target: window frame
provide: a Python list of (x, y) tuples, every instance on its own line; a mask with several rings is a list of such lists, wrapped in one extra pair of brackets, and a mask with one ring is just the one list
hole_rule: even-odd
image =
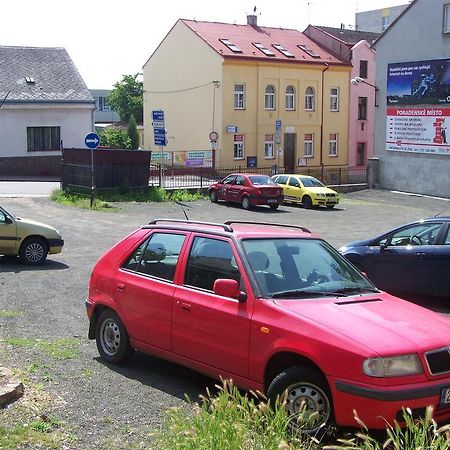
[(443, 5), (444, 10), (443, 11), (443, 33), (446, 34), (450, 34), (450, 3), (448, 3)]
[[(338, 112), (339, 110), (339, 88), (337, 87), (331, 87), (330, 90), (330, 111), (333, 112)], [(336, 93), (332, 93), (335, 89)]]
[[(31, 126), (26, 128), (27, 142), (27, 152), (34, 152), (57, 151), (61, 150), (61, 126)], [(45, 146), (47, 139), (50, 147)], [(45, 136), (46, 132), (50, 133), (50, 136)], [(56, 133), (55, 137), (52, 133)]]
[[(308, 86), (305, 90), (305, 111), (315, 111), (315, 91), (313, 87), (312, 86)], [(312, 93), (308, 93), (308, 90), (311, 90)], [(309, 100), (311, 104), (309, 106)]]
[(359, 75), (360, 78), (367, 79), (368, 77), (368, 60), (360, 60)]
[[(264, 107), (266, 111), (272, 111), (276, 109), (275, 95), (276, 91), (274, 85), (270, 84), (266, 86), (264, 96)], [(272, 90), (272, 92), (269, 91)]]
[[(294, 86), (292, 85), (288, 85), (287, 87), (286, 85), (285, 96), (285, 107), (286, 111), (295, 111), (296, 109), (296, 91)], [(288, 92), (288, 88), (292, 90), (292, 92)]]
[(367, 120), (367, 113), (368, 97), (363, 96), (359, 96), (358, 99), (358, 120)]
[[(234, 86), (234, 109), (237, 110), (245, 110), (246, 105), (245, 104), (245, 83), (235, 83)], [(242, 91), (239, 91), (235, 88), (238, 86), (242, 86)], [(240, 101), (238, 100), (242, 100), (242, 106), (240, 106)]]
[[(314, 156), (314, 133), (305, 133), (304, 138), (304, 157), (307, 158), (313, 158)], [(310, 148), (310, 152), (307, 152), (307, 148)], [(307, 137), (309, 137), (310, 136), (309, 140)]]
[[(245, 139), (244, 134), (235, 134), (233, 138), (233, 156), (234, 160), (243, 160), (245, 157)], [(240, 152), (241, 156), (237, 156)], [(237, 137), (241, 137), (238, 140)]]
[[(274, 145), (275, 140), (274, 139), (274, 134), (265, 134), (264, 155), (265, 159), (273, 159), (275, 158)], [(271, 148), (271, 152), (267, 151)]]
[[(338, 155), (338, 133), (329, 133), (329, 147), (328, 156), (331, 157), (337, 157)], [(334, 139), (332, 139), (332, 136), (334, 136)]]

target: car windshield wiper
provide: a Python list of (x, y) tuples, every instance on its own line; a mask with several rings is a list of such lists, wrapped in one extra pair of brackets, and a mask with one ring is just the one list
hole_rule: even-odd
[(288, 291), (276, 292), (271, 295), (272, 298), (283, 298), (298, 297), (323, 296), (340, 297), (344, 297), (347, 295), (341, 292), (325, 291), (321, 291), (299, 290), (286, 290)]
[(371, 292), (375, 293), (380, 292), (378, 288), (367, 287), (356, 286), (352, 287), (347, 287), (340, 289), (338, 289), (334, 292), (337, 293), (345, 295), (350, 295), (356, 293)]

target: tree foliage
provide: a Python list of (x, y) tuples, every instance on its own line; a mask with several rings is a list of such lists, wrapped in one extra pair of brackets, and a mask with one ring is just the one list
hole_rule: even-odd
[(130, 140), (130, 148), (134, 150), (138, 149), (139, 145), (139, 135), (134, 115), (131, 115), (130, 120), (129, 118), (127, 133), (128, 131), (128, 136)]
[(102, 146), (118, 149), (127, 149), (131, 148), (131, 140), (127, 132), (113, 127), (108, 127), (101, 133), (100, 137)]
[(122, 80), (114, 84), (114, 87), (108, 97), (109, 104), (113, 110), (117, 112), (121, 120), (127, 122), (129, 121), (132, 114), (138, 123), (142, 123), (143, 119), (143, 82), (138, 79), (140, 74), (138, 73), (134, 75), (124, 75)]

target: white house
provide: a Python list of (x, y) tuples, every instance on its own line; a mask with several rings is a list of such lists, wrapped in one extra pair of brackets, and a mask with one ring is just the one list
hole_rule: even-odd
[(28, 177), (58, 176), (60, 170), (61, 148), (84, 148), (84, 136), (93, 129), (94, 99), (68, 54), (64, 48), (44, 48), (0, 46), (0, 177), (5, 179), (23, 176)]

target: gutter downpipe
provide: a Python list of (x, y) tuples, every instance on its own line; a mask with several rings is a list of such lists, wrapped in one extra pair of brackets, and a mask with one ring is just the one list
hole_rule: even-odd
[(329, 64), (325, 63), (325, 67), (322, 71), (321, 76), (321, 93), (322, 97), (321, 114), (320, 136), (320, 157), (321, 175), (322, 181), (324, 176), (323, 154), (323, 136), (324, 108), (324, 103), (325, 99), (324, 92), (324, 74), (329, 68)]

